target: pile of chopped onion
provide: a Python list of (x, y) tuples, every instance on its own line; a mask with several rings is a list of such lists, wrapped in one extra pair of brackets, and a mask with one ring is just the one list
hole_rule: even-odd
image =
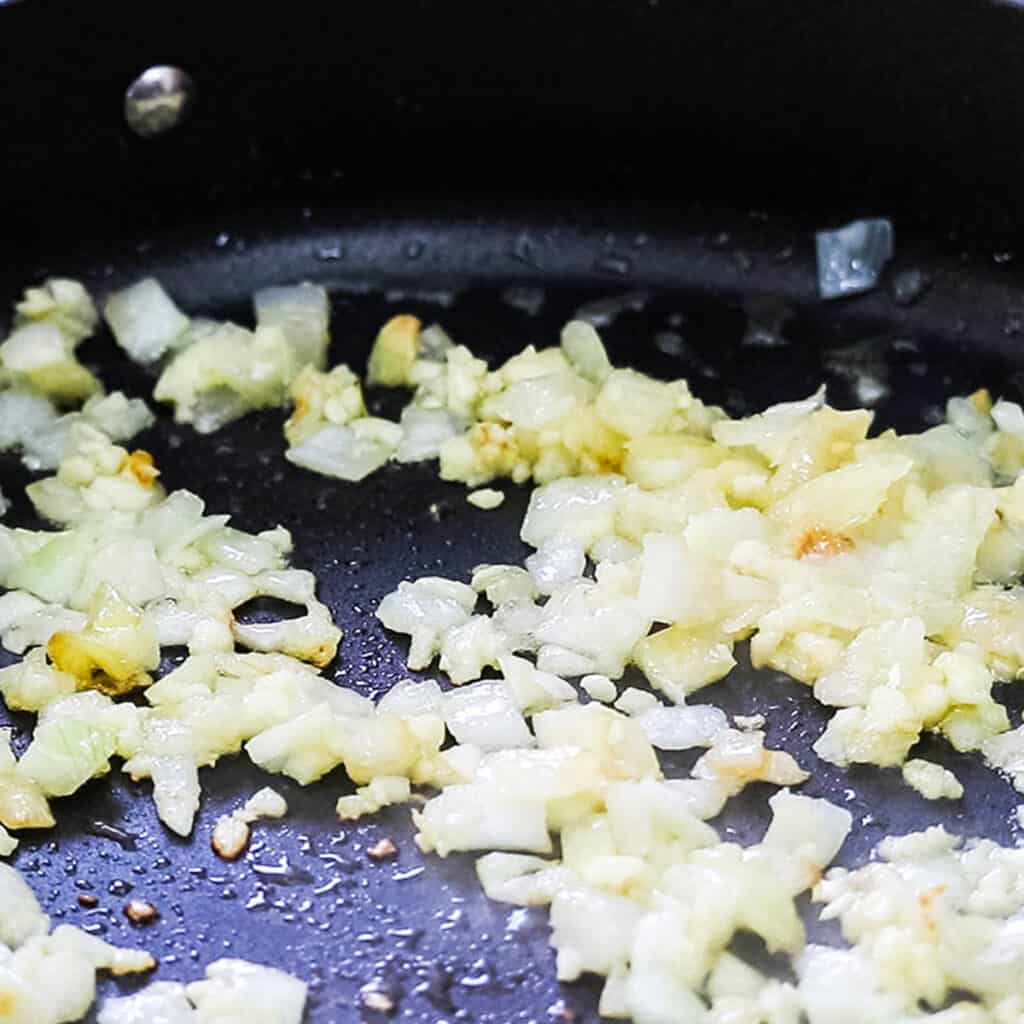
[[(749, 638), (754, 665), (779, 669), (812, 686), (819, 701), (839, 709), (815, 748), (834, 764), (900, 765), (924, 731), (942, 733), (959, 752), (983, 749), (1010, 727), (1005, 711), (990, 695), (994, 682), (1015, 677), (1024, 661), (1017, 638), (1024, 626), (1024, 593), (1016, 584), (1024, 559), (1024, 487), (1014, 481), (1024, 459), (1024, 414), (1009, 402), (991, 403), (984, 393), (950, 402), (949, 422), (920, 435), (867, 437), (871, 413), (830, 409), (821, 394), (738, 421), (693, 405), (681, 383), (676, 387), (610, 369), (592, 329), (570, 324), (560, 348), (520, 354), (483, 380), (496, 390), (478, 406), (481, 420), (456, 440), (464, 447), (483, 429), (500, 438), (492, 475), (559, 477), (535, 489), (520, 534), (537, 551), (524, 562), (531, 583), (478, 609), (471, 587), (432, 578), (404, 584), (382, 601), (378, 614), (386, 627), (411, 635), (410, 668), (425, 668), (436, 654), (455, 683), (473, 678), (508, 654), (529, 655), (540, 669), (566, 676), (620, 677), (629, 664), (639, 666), (654, 687), (676, 703), (732, 670), (734, 643)], [(589, 407), (597, 418), (592, 437), (612, 438), (601, 459), (616, 471), (580, 475), (578, 452), (567, 458), (564, 433), (587, 419)], [(514, 408), (536, 416), (556, 380), (580, 395), (554, 418), (562, 426), (534, 436)], [(956, 785), (932, 782), (921, 791), (951, 796)], [(579, 368), (581, 339), (588, 343), (586, 373)], [(484, 478), (475, 470), (457, 476), (474, 485)], [(519, 406), (505, 401), (512, 390), (524, 393)], [(529, 467), (517, 460), (523, 448), (531, 452)]]
[[(116, 768), (150, 782), (162, 822), (189, 835), (201, 798), (199, 769), (242, 751), (259, 767), (308, 785), (342, 765), (357, 788), (336, 804), (342, 821), (415, 800), (416, 842), (425, 853), (477, 852), (480, 883), (496, 901), (549, 905), (560, 980), (603, 975), (602, 1014), (648, 1024), (878, 1024), (929, 1019), (946, 1024), (1007, 1024), (1024, 1014), (1024, 993), (1006, 965), (1024, 961), (1015, 927), (1024, 907), (1024, 861), (1016, 852), (931, 831), (882, 843), (877, 861), (854, 871), (827, 870), (852, 825), (847, 811), (793, 792), (809, 775), (787, 752), (768, 748), (762, 720), (687, 701), (733, 668), (735, 643), (749, 639), (754, 663), (791, 674), (837, 711), (814, 749), (834, 764), (902, 765), (904, 780), (929, 799), (959, 799), (964, 789), (948, 769), (908, 755), (924, 731), (943, 734), (957, 751), (977, 751), (1024, 790), (1024, 728), (1013, 731), (991, 688), (1024, 668), (1024, 484), (1024, 409), (981, 393), (948, 402), (946, 423), (918, 435), (868, 437), (871, 413), (830, 409), (821, 393), (737, 421), (695, 399), (688, 386), (613, 367), (593, 326), (572, 321), (555, 348), (525, 350), (494, 370), (438, 328), (398, 315), (381, 328), (368, 364), (368, 385), (410, 388), (412, 398), (396, 423), (368, 414), (359, 377), (345, 365), (324, 369), (329, 323), (326, 292), (310, 284), (262, 291), (254, 298), (255, 328), (191, 319), (149, 278), (108, 298), (103, 310), (117, 341), (138, 362), (163, 362), (155, 398), (173, 403), (176, 419), (206, 433), (255, 408), (290, 405), (287, 459), (311, 470), (355, 482), (389, 464), (439, 458), (441, 476), (476, 487), (496, 478), (537, 482), (520, 533), (533, 552), (521, 565), (480, 564), (467, 582), (430, 577), (400, 582), (376, 609), (386, 628), (409, 637), (409, 668), (439, 667), (453, 686), (403, 680), (375, 704), (323, 677), (341, 636), (310, 572), (290, 567), (288, 531), (240, 532), (186, 490), (165, 491), (149, 453), (118, 445), (152, 421), (139, 400), (104, 395), (73, 353), (98, 320), (91, 298), (73, 282), (55, 280), (25, 293), (13, 335), (0, 347), (0, 448), (21, 447), (28, 465), (57, 472), (28, 486), (29, 500), (55, 530), (0, 529), (0, 643), (25, 657), (0, 673), (0, 693), (9, 708), (39, 714), (32, 741), (19, 759), (0, 732), (0, 856), (14, 853), (19, 829), (52, 827), (51, 801)], [(102, 1009), (101, 1024), (162, 1017), (183, 1023), (241, 1019), (257, 1004), (279, 1005), (288, 1024), (301, 1018), (305, 987), (277, 971), (221, 960), (195, 985), (158, 985)], [(13, 959), (66, 954), (27, 889), (0, 873), (0, 982), (22, 999)], [(771, 824), (760, 843), (741, 849), (707, 823), (752, 782), (775, 784)], [(243, 852), (251, 822), (287, 810), (271, 789), (217, 823), (213, 844), (229, 859)], [(773, 982), (728, 950), (740, 930), (791, 958), (798, 983)], [(806, 892), (841, 924), (849, 949), (808, 948), (795, 900)], [(114, 952), (95, 953), (68, 1003), (24, 1020), (70, 1020), (92, 1002), (92, 967), (114, 966)], [(304, 606), (300, 618), (248, 624), (236, 613), (256, 596)], [(658, 751), (700, 750), (689, 776), (665, 779)], [(641, 669), (655, 692), (615, 685), (630, 665)], [(186, 646), (184, 663), (160, 676), (163, 648)], [(496, 507), (503, 493), (486, 489), (468, 496), (481, 509)], [(941, 1009), (958, 992), (979, 1000)]]

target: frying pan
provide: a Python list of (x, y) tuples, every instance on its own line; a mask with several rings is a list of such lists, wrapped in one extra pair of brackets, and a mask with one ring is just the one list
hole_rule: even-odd
[[(547, 344), (580, 308), (599, 322), (614, 360), (663, 376), (687, 376), (698, 394), (738, 415), (827, 386), (834, 405), (852, 407), (865, 376), (881, 383), (876, 425), (918, 430), (937, 419), (947, 396), (985, 386), (1019, 400), (1024, 307), (1013, 250), (1024, 204), (1011, 186), (1023, 167), (1012, 137), (1022, 101), (1007, 85), (1024, 24), (1011, 6), (928, 3), (898, 3), (876, 13), (843, 3), (747, 11), (744, 5), (562, 4), (541, 9), (383, 3), (357, 13), (293, 4), (266, 22), (251, 7), (147, 12), (119, 4), (66, 7), (30, 0), (0, 9), (0, 121), (5, 125), (3, 303), (46, 272), (80, 276), (98, 295), (153, 273), (190, 313), (245, 319), (250, 292), (266, 284), (311, 279), (327, 286), (333, 303), (331, 360), (362, 366), (378, 324), (400, 310), (437, 322), (493, 363), (530, 342)], [(479, 891), (469, 856), (421, 857), (414, 847), (407, 808), (389, 809), (354, 827), (338, 825), (333, 803), (352, 788), (340, 771), (305, 789), (234, 758), (200, 774), (205, 796), (192, 840), (178, 840), (158, 824), (146, 788), (114, 775), (57, 804), (58, 829), (25, 837), (15, 861), (54, 918), (153, 951), (163, 979), (193, 979), (205, 963), (227, 953), (281, 966), (311, 983), (310, 1024), (383, 1019), (361, 1006), (367, 987), (389, 994), (397, 1020), (431, 1022), (596, 1021), (597, 983), (556, 985), (544, 913), (489, 903)], [(254, 414), (204, 439), (162, 417), (137, 443), (153, 452), (168, 487), (187, 487), (248, 530), (284, 524), (295, 536), (294, 565), (311, 568), (346, 637), (328, 673), (340, 684), (376, 696), (405, 675), (405, 646), (376, 623), (374, 606), (399, 580), (433, 572), (463, 578), (476, 563), (522, 560), (518, 528), (529, 490), (510, 486), (502, 508), (484, 513), (465, 503), (465, 488), (439, 481), (434, 464), (388, 468), (356, 486), (308, 474), (284, 461), (280, 413)], [(827, 715), (802, 686), (775, 673), (752, 670), (742, 655), (735, 671), (697, 696), (735, 713), (767, 715), (768, 743), (789, 749), (813, 775), (802, 791), (848, 806), (858, 824), (838, 860), (857, 865), (882, 836), (935, 824), (1013, 844), (1018, 836), (1011, 788), (976, 762), (927, 737), (919, 752), (955, 769), (967, 789), (963, 801), (937, 806), (903, 787), (895, 770), (836, 770), (810, 751)], [(811, 229), (866, 213), (894, 218), (898, 256), (881, 288), (856, 299), (825, 305), (816, 298)], [(164, 61), (185, 67), (197, 84), (193, 114), (166, 136), (140, 141), (122, 123), (122, 92), (139, 70)], [(288, 798), (287, 819), (258, 829), (245, 859), (230, 865), (214, 857), (207, 840), (216, 817), (268, 782)], [(153, 380), (99, 335), (80, 351), (109, 387), (149, 397)], [(754, 842), (766, 827), (768, 788), (755, 785), (731, 802), (715, 824), (726, 838)], [(2, 457), (0, 474), (13, 522), (36, 527), (17, 459)], [(162, 916), (143, 930), (121, 914), (128, 897), (149, 900)], [(374, 862), (366, 850), (384, 836), (396, 842), (397, 859)], [(717, 201), (636, 200), (666, 187)], [(755, 943), (742, 938), (744, 954), (781, 971)], [(23, 743), (28, 719), (0, 711)], [(685, 773), (693, 758), (669, 755), (666, 772)], [(915, 298), (905, 287), (911, 269), (929, 286)], [(395, 396), (370, 394), (375, 409), (393, 413)], [(811, 938), (838, 938), (807, 913)], [(139, 985), (103, 980), (100, 998)], [(1015, 721), (1022, 699), (1003, 688)]]

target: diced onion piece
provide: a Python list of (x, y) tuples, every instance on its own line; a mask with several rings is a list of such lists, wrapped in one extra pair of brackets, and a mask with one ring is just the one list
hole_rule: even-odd
[(292, 445), (296, 445), (313, 435), (322, 427), (329, 424), (341, 426), (366, 415), (361, 386), (358, 377), (343, 363), (325, 373), (311, 365), (306, 365), (291, 384), (290, 397), (296, 407), (284, 427), (285, 436)]
[(408, 386), (411, 382), (411, 374), (418, 353), (421, 323), (417, 318), (409, 315), (401, 315), (391, 318), (381, 329), (374, 343), (368, 363), (367, 380), (370, 385), (397, 386)]
[(0, 370), (16, 385), (26, 385), (52, 398), (59, 404), (70, 404), (82, 401), (101, 390), (101, 385), (95, 376), (77, 360), (73, 351), (73, 344), (54, 323), (42, 321), (29, 323), (16, 329), (0, 346)]
[(11, 949), (15, 949), (34, 937), (44, 935), (49, 931), (49, 919), (43, 912), (30, 887), (13, 868), (5, 864), (0, 864), (0, 905), (4, 909), (0, 913), (0, 942)]
[(269, 287), (257, 291), (253, 298), (254, 309), (258, 326), (279, 328), (293, 349), (299, 366), (310, 364), (318, 368), (323, 366), (329, 341), (328, 329), (330, 313), (327, 293), (323, 287), (305, 282), (297, 285)]
[(439, 457), (442, 444), (461, 433), (459, 420), (451, 413), (443, 409), (422, 408), (415, 405), (409, 405), (402, 412), (400, 419), (402, 435), (394, 457), (398, 462), (407, 463), (422, 461)]
[(19, 841), (10, 834), (3, 825), (0, 825), (0, 856), (10, 856), (18, 847)]
[(16, 389), (0, 390), (0, 452), (25, 445), (41, 431), (47, 430), (57, 419), (57, 413), (53, 405), (47, 397), (30, 390)]
[(73, 345), (92, 335), (98, 322), (99, 316), (92, 299), (85, 287), (77, 280), (62, 278), (47, 278), (41, 287), (26, 288), (22, 300), (16, 305), (16, 323), (20, 325), (32, 322), (49, 322), (55, 324)]
[(839, 851), (851, 829), (852, 815), (844, 808), (838, 807), (825, 800), (803, 796), (783, 790), (770, 797), (769, 802), (772, 812), (772, 821), (759, 848), (779, 854), (786, 869), (794, 872), (795, 891), (799, 892), (815, 883)]
[(96, 1024), (197, 1024), (195, 1010), (187, 998), (185, 985), (175, 982), (156, 982), (147, 986), (141, 991), (132, 995), (112, 998), (105, 1001), (99, 1011)]
[(616, 700), (618, 693), (616, 686), (607, 676), (596, 674), (591, 674), (583, 677), (580, 682), (581, 688), (593, 699), (605, 703), (611, 703)]
[(642, 717), (644, 713), (657, 709), (660, 705), (658, 699), (650, 692), (634, 687), (626, 687), (614, 704), (615, 708), (625, 714), (638, 718)]
[(525, 565), (534, 581), (537, 591), (543, 595), (550, 595), (564, 585), (582, 577), (586, 562), (584, 550), (573, 538), (565, 536), (555, 536), (546, 540), (533, 555), (526, 558)]
[(493, 852), (479, 858), (476, 862), (476, 872), (486, 895), (496, 901), (516, 904), (522, 906), (547, 904), (567, 881), (570, 874), (554, 862), (530, 855)]
[(400, 776), (378, 776), (370, 780), (368, 785), (357, 788), (354, 795), (340, 797), (335, 808), (340, 820), (354, 820), (367, 815), (375, 813), (384, 807), (407, 802), (411, 796), (410, 784), (408, 778)]
[(548, 539), (564, 534), (572, 538), (586, 549), (602, 537), (613, 532), (615, 516), (614, 501), (616, 495), (625, 485), (624, 479), (616, 476), (580, 477), (557, 481), (538, 488), (533, 492), (520, 534), (524, 541), (538, 548)]
[(570, 684), (556, 675), (539, 670), (524, 658), (506, 655), (498, 659), (504, 684), (516, 706), (527, 715), (576, 701), (576, 691)]
[(104, 316), (117, 342), (133, 360), (144, 364), (155, 362), (179, 344), (190, 325), (189, 318), (182, 313), (157, 280), (153, 278), (144, 278), (133, 285), (110, 295), (104, 305)]
[(503, 682), (481, 681), (444, 694), (443, 707), (445, 723), (457, 742), (471, 744), (485, 751), (498, 750), (532, 745), (533, 738), (522, 715)]
[(313, 434), (286, 450), (286, 458), (294, 464), (321, 474), (353, 482), (362, 480), (386, 464), (392, 456), (397, 446), (397, 439), (392, 440), (385, 435), (371, 436), (359, 434), (352, 426), (323, 426)]
[(710, 747), (728, 727), (727, 716), (720, 709), (710, 705), (690, 705), (670, 707), (653, 707), (643, 712), (637, 717), (637, 721), (654, 747), (664, 750), (683, 750), (695, 747)]
[(200, 1023), (207, 1020), (234, 1024), (301, 1024), (306, 1000), (306, 984), (278, 969), (235, 959), (220, 959), (207, 966), (204, 980), (190, 983), (186, 988), (188, 998), (196, 1008)]
[(211, 845), (218, 855), (229, 860), (237, 859), (248, 845), (250, 834), (250, 826), (256, 821), (263, 818), (281, 818), (288, 812), (287, 803), (276, 791), (268, 787), (264, 787), (255, 794), (239, 809), (218, 819), (211, 838)]
[(60, 720), (37, 726), (31, 743), (18, 763), (18, 774), (38, 786), (46, 796), (66, 796), (76, 791), (93, 777), (109, 772), (111, 758), (117, 746), (117, 737), (113, 731), (84, 722), (72, 720)]
[(572, 320), (561, 331), (561, 346), (566, 357), (580, 375), (596, 384), (601, 384), (613, 369), (604, 346), (597, 332), (591, 324), (581, 320)]
[(904, 781), (924, 797), (930, 800), (944, 799), (959, 800), (964, 794), (964, 789), (954, 773), (940, 765), (923, 759), (909, 759), (902, 767), (902, 776)]
[(488, 488), (484, 488), (471, 492), (467, 496), (467, 502), (476, 507), (485, 510), (490, 510), (499, 507), (504, 501), (505, 495), (503, 491)]
[(689, 694), (725, 676), (736, 664), (731, 645), (711, 634), (673, 626), (645, 637), (634, 649), (634, 659), (654, 687), (677, 703), (682, 703)]
[(261, 327), (252, 332), (226, 322), (176, 354), (159, 378), (154, 393), (156, 400), (174, 404), (176, 423), (191, 423), (199, 433), (210, 433), (253, 409), (279, 406), (284, 403), (289, 385), (301, 367), (291, 346), (279, 328)]

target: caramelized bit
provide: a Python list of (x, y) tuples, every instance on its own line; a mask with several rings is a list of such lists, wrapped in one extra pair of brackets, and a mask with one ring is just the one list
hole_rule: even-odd
[(145, 486), (153, 486), (160, 471), (155, 467), (153, 456), (145, 450), (137, 449), (129, 454), (126, 460), (125, 467), (130, 474), (141, 484)]
[(87, 893), (82, 893), (77, 896), (77, 901), (80, 907), (87, 909), (95, 908), (99, 902), (98, 898), (95, 895)]
[(151, 903), (138, 899), (132, 899), (125, 905), (124, 913), (131, 923), (138, 925), (148, 925), (159, 919), (159, 912)]
[(396, 857), (398, 852), (397, 847), (390, 838), (383, 838), (367, 850), (367, 855), (374, 860), (381, 860), (390, 859)]
[(822, 527), (815, 526), (807, 529), (798, 539), (794, 547), (794, 554), (796, 558), (801, 559), (808, 555), (815, 555), (832, 556), (847, 553), (853, 550), (854, 544), (850, 538)]
[(977, 390), (968, 397), (968, 399), (978, 412), (986, 415), (990, 413), (992, 408), (992, 401), (991, 396), (987, 388), (982, 388)]
[(421, 323), (414, 315), (402, 314), (390, 319), (381, 329), (376, 339), (368, 362), (367, 379), (370, 384), (388, 386), (403, 386), (409, 384), (409, 376), (418, 354)]
[(214, 852), (223, 859), (231, 861), (238, 859), (247, 848), (250, 838), (250, 831), (249, 824), (229, 815), (224, 817), (218, 822), (211, 839), (211, 845)]

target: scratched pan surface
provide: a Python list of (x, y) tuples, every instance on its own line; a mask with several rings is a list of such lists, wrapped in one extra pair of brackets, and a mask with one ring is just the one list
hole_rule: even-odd
[[(915, 430), (935, 422), (947, 397), (983, 385), (1019, 399), (1018, 276), (1012, 262), (900, 238), (901, 261), (883, 288), (865, 298), (827, 306), (815, 300), (810, 236), (804, 228), (759, 218), (697, 215), (667, 232), (651, 213), (622, 226), (604, 222), (334, 218), (297, 209), (280, 213), (275, 229), (238, 222), (138, 238), (139, 246), (98, 247), (58, 266), (35, 263), (4, 269), (0, 299), (44, 272), (80, 273), (99, 293), (146, 273), (158, 273), (187, 310), (243, 318), (254, 286), (306, 278), (324, 282), (333, 294), (332, 360), (362, 365), (377, 325), (399, 310), (438, 320), (458, 339), (494, 361), (529, 343), (550, 343), (563, 322), (581, 308), (601, 322), (614, 359), (660, 375), (688, 376), (696, 393), (739, 414), (810, 393), (824, 380), (836, 405), (851, 407), (867, 396), (877, 408), (877, 424)], [(192, 979), (209, 960), (231, 954), (278, 965), (311, 983), (310, 1024), (379, 1019), (361, 1009), (360, 990), (371, 985), (392, 995), (398, 1021), (596, 1021), (597, 982), (557, 985), (544, 912), (491, 904), (479, 892), (470, 857), (422, 857), (414, 847), (408, 809), (391, 809), (355, 827), (340, 828), (332, 807), (351, 786), (339, 771), (307, 789), (258, 771), (241, 757), (201, 772), (204, 797), (193, 838), (182, 841), (159, 826), (146, 789), (114, 774), (57, 803), (57, 830), (24, 840), (14, 860), (55, 920), (74, 923), (115, 942), (142, 944), (160, 958), (159, 978)], [(377, 601), (400, 580), (432, 572), (461, 578), (480, 561), (519, 561), (526, 551), (516, 536), (529, 489), (508, 486), (505, 505), (489, 513), (468, 506), (464, 488), (439, 481), (434, 464), (389, 468), (356, 486), (311, 475), (285, 462), (278, 412), (252, 416), (201, 439), (162, 415), (138, 443), (154, 452), (167, 488), (188, 487), (248, 530), (284, 524), (295, 538), (294, 564), (313, 570), (345, 636), (329, 675), (339, 684), (375, 697), (404, 676), (405, 643), (386, 634), (372, 615)], [(804, 688), (774, 673), (752, 671), (741, 654), (739, 668), (698, 695), (735, 713), (766, 714), (769, 742), (791, 751), (813, 774), (803, 791), (849, 806), (858, 824), (839, 861), (859, 864), (881, 836), (941, 821), (960, 832), (1016, 842), (1011, 788), (976, 762), (926, 738), (919, 752), (954, 767), (967, 788), (962, 802), (930, 805), (901, 786), (895, 772), (866, 769), (842, 772), (817, 760), (810, 748), (826, 718)], [(230, 865), (212, 855), (208, 838), (217, 816), (269, 781), (286, 796), (291, 810), (285, 821), (258, 828), (246, 857)], [(727, 837), (756, 842), (767, 822), (767, 788), (753, 787), (729, 804), (717, 825)], [(152, 381), (144, 372), (124, 364), (106, 336), (88, 341), (81, 352), (110, 385), (149, 397)], [(21, 489), (28, 478), (13, 458), (3, 458), (0, 479), (15, 503), (7, 521), (36, 526)], [(132, 927), (121, 910), (131, 896), (149, 900), (162, 914), (149, 928)], [(905, 304), (911, 282), (903, 270), (924, 270), (932, 285), (916, 302)], [(373, 862), (365, 850), (383, 836), (399, 847), (395, 861)], [(24, 744), (29, 719), (0, 710), (0, 723), (11, 723)], [(679, 755), (665, 761), (666, 772), (681, 774), (693, 760)], [(133, 987), (105, 980), (100, 997)], [(394, 410), (394, 396), (373, 395), (381, 410)], [(84, 909), (77, 898), (88, 893), (98, 902)], [(812, 923), (812, 936), (835, 937)]]

